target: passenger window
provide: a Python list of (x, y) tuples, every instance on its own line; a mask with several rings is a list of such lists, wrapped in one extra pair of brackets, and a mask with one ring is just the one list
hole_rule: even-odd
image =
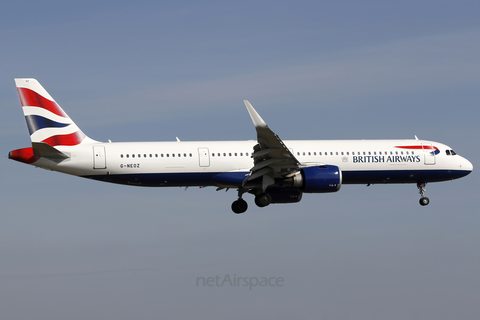
[(155, 154), (155, 157), (158, 157), (158, 154)]
[(123, 154), (121, 154), (121, 158), (123, 158)]
[(126, 154), (126, 158), (129, 158), (129, 154)]
[(135, 154), (132, 154), (132, 158), (135, 158)]

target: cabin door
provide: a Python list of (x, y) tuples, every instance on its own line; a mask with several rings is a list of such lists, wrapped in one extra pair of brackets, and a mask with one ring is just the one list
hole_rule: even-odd
[(424, 154), (424, 161), (425, 165), (435, 165), (436, 163), (435, 150), (431, 144), (422, 144), (422, 146)]
[(96, 169), (106, 169), (106, 165), (105, 148), (104, 146), (93, 146), (94, 164), (93, 168)]

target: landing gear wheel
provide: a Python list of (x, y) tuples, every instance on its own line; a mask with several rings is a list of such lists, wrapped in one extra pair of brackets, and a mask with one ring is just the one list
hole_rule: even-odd
[(255, 198), (255, 204), (259, 207), (263, 207), (268, 206), (271, 202), (271, 196), (267, 193), (260, 193), (262, 194), (258, 194)]
[(429, 199), (426, 197), (422, 197), (419, 201), (420, 205), (425, 206), (429, 204)]
[(239, 199), (233, 202), (231, 207), (233, 212), (237, 214), (239, 214), (243, 213), (247, 210), (248, 206), (247, 202), (246, 201), (242, 199)]

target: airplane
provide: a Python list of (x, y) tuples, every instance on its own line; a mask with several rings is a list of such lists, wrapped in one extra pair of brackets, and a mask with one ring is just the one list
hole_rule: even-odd
[(277, 203), (296, 203), (301, 201), (303, 193), (326, 193), (337, 192), (343, 184), (416, 184), (421, 196), (419, 202), (423, 207), (431, 201), (424, 195), (426, 183), (452, 180), (467, 176), (473, 169), (473, 164), (455, 152), (447, 145), (431, 141), (415, 139), (397, 140), (300, 140), (284, 141), (268, 127), (266, 123), (248, 101), (243, 100), (257, 132), (257, 140), (241, 141), (180, 141), (148, 142), (99, 142), (87, 137), (42, 86), (37, 80), (29, 78), (14, 79), (30, 135), (32, 146), (11, 151), (8, 155), (10, 159), (49, 170), (101, 181), (134, 186), (157, 187), (202, 187), (213, 186), (220, 190), (236, 189), (239, 197), (230, 205), (233, 212), (239, 214), (247, 211), (248, 205), (242, 196), (247, 193), (254, 195), (255, 205), (262, 207)]

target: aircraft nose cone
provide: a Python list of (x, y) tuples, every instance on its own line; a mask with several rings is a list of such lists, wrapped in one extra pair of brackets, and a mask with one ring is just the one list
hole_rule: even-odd
[(473, 164), (468, 160), (464, 158), (462, 158), (460, 165), (461, 170), (468, 171), (469, 174), (472, 170), (473, 172)]

